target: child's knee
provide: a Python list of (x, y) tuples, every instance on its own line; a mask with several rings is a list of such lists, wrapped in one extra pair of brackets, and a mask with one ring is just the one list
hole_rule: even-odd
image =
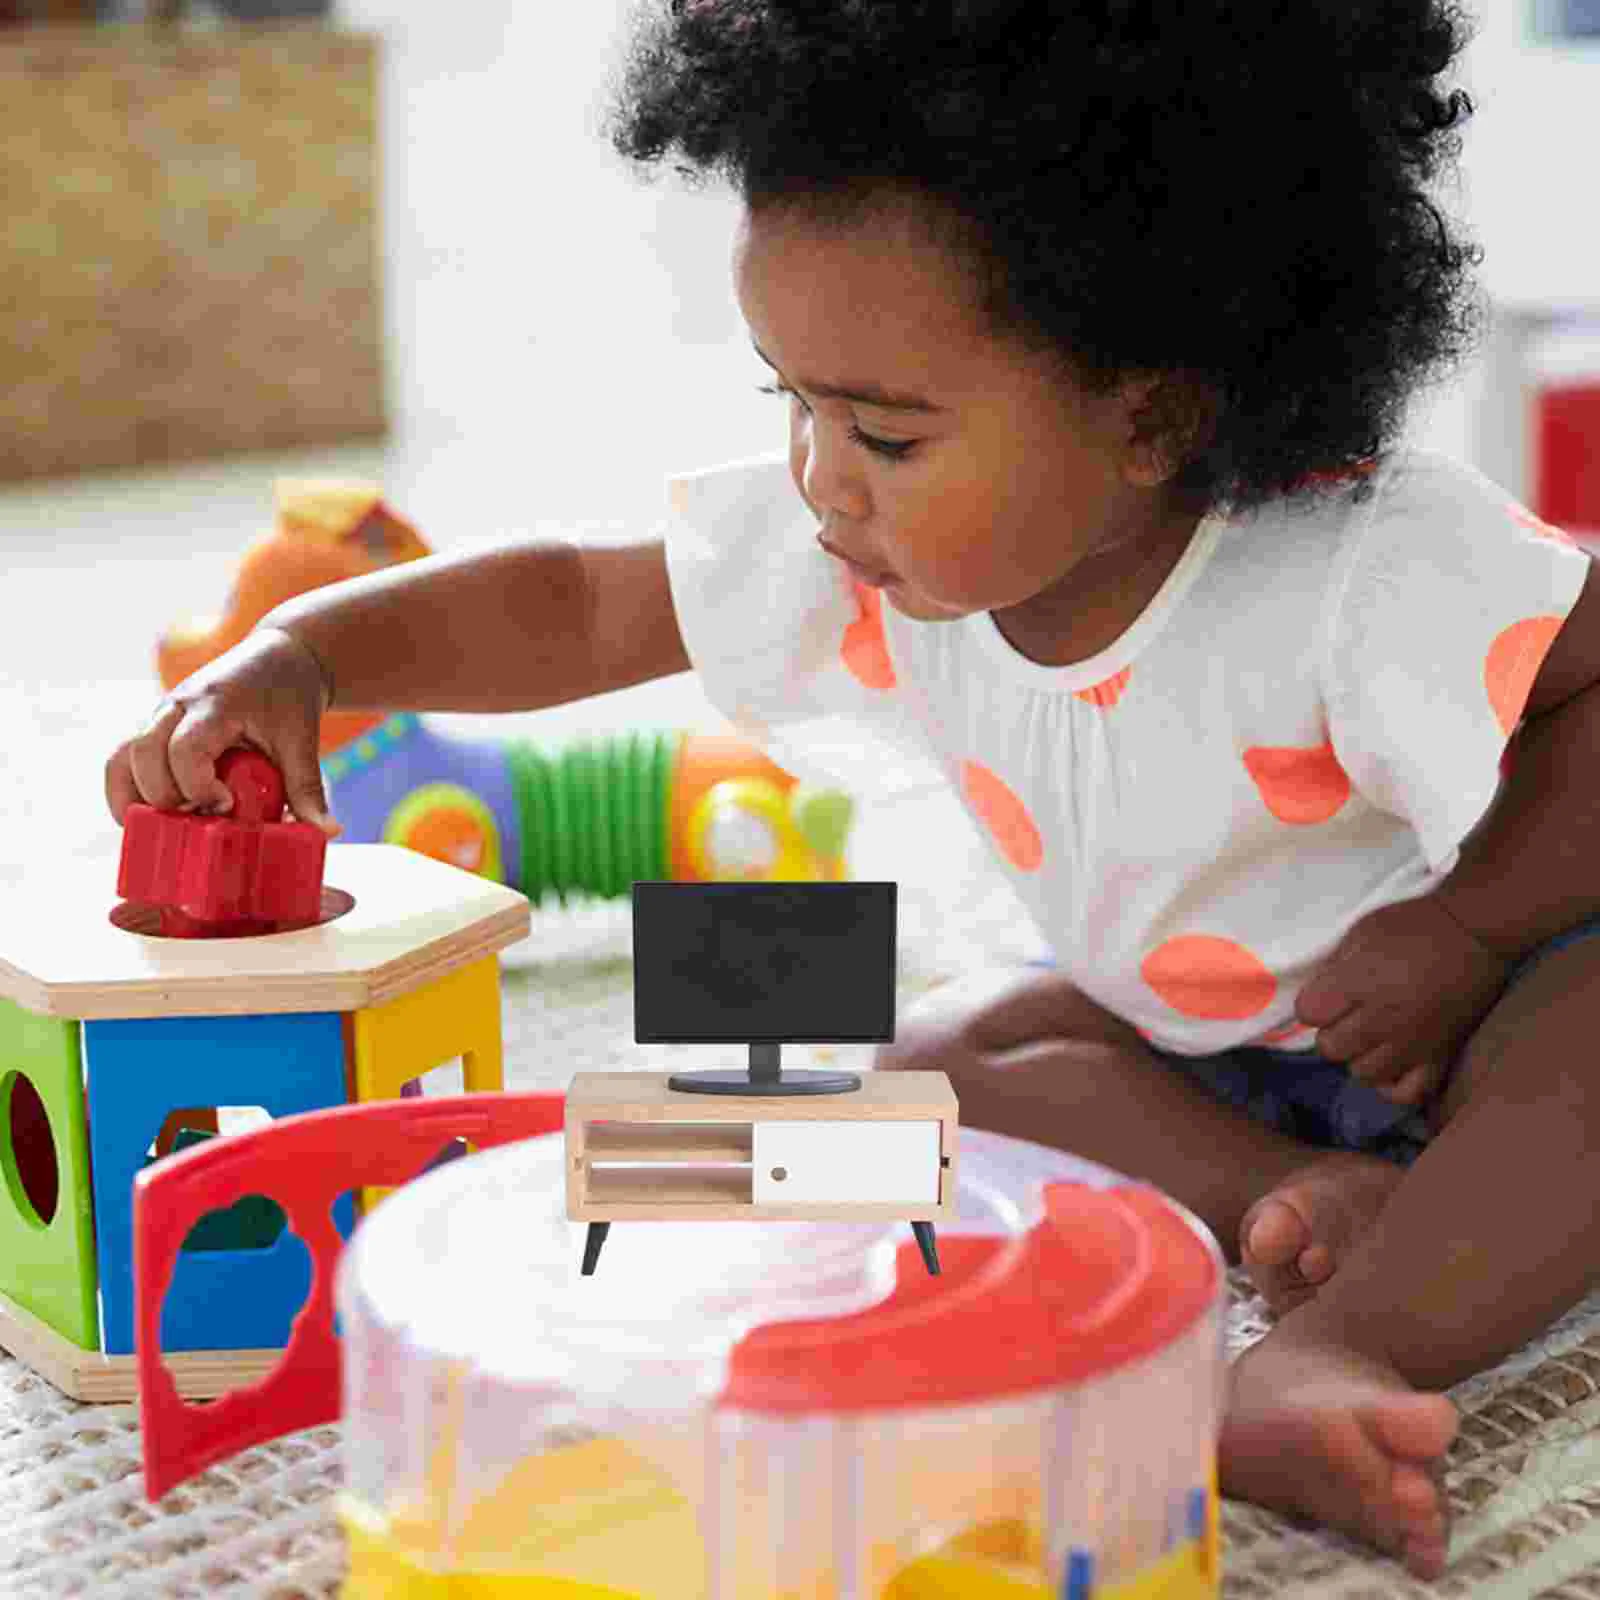
[(942, 984), (920, 996), (902, 1012), (900, 1021), (909, 1028), (935, 1026), (960, 1028), (994, 1010), (997, 1005), (1039, 976), (1039, 969), (1016, 965), (995, 965), (974, 970)]
[(989, 1022), (1005, 1013), (1009, 1002), (1021, 988), (1039, 978), (1038, 969), (1015, 965), (981, 968), (946, 982), (920, 996), (898, 1014), (895, 1041), (878, 1047), (874, 1065), (884, 1070), (959, 1070), (959, 1058), (976, 1057), (980, 1052), (979, 1041), (990, 1031)]

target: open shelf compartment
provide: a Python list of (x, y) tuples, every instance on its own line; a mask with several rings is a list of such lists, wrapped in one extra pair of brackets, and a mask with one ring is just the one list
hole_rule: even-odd
[(632, 1123), (617, 1121), (597, 1121), (585, 1125), (585, 1148), (591, 1164), (618, 1163), (749, 1164), (753, 1159), (753, 1124), (733, 1122), (717, 1123)]
[(753, 1175), (751, 1167), (639, 1167), (595, 1166), (588, 1172), (587, 1200), (599, 1205), (719, 1206), (736, 1205), (745, 1206), (753, 1204)]

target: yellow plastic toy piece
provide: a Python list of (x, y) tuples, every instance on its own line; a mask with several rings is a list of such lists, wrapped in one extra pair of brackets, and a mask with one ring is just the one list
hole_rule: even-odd
[(665, 1476), (620, 1441), (603, 1437), (534, 1456), (515, 1467), (492, 1492), (466, 1509), (444, 1547), (444, 1526), (452, 1521), (449, 1505), (440, 1502), (431, 1513), (398, 1513), (385, 1520), (347, 1498), (338, 1508), (350, 1540), (350, 1573), (341, 1600), (595, 1600), (704, 1600), (704, 1553), (694, 1512)]
[[(456, 1056), (461, 1056), (465, 1092), (499, 1091), (504, 1087), (498, 957), (492, 955), (452, 971), (421, 988), (383, 1004), (352, 1013), (353, 1099), (359, 1102), (398, 1098), (404, 1085)], [(362, 1209), (367, 1211), (389, 1191), (382, 1189), (363, 1190)]]
[[(346, 1600), (703, 1600), (701, 1548), (692, 1511), (665, 1478), (617, 1440), (601, 1439), (540, 1455), (515, 1468), (494, 1492), (470, 1509), (449, 1542), (454, 1571), (440, 1572), (442, 1504), (432, 1515), (398, 1515), (386, 1523), (347, 1499), (340, 1507), (352, 1554)], [(1007, 1517), (976, 1525), (931, 1554), (893, 1571), (876, 1593), (880, 1600), (1055, 1600), (1056, 1591), (1040, 1577), (1044, 1559), (1038, 1527)], [(1217, 1600), (1219, 1572), (1206, 1538), (1184, 1542), (1132, 1579), (1094, 1586), (1094, 1600)], [(819, 1586), (745, 1600), (837, 1600), (831, 1582)], [(510, 1552), (522, 1570), (491, 1569), (488, 1554), (503, 1562)], [(881, 1551), (873, 1564), (880, 1573), (894, 1563), (893, 1553)], [(559, 1567), (570, 1576), (541, 1575), (539, 1567)]]
[(821, 875), (805, 838), (791, 818), (786, 795), (765, 778), (749, 777), (719, 782), (704, 794), (689, 817), (686, 844), (696, 872), (704, 880), (816, 881)]
[[(1057, 1591), (1040, 1579), (1038, 1565), (1022, 1565), (942, 1553), (918, 1559), (897, 1573), (883, 1591), (883, 1600), (1053, 1600)], [(1204, 1573), (1200, 1543), (1189, 1540), (1134, 1577), (1117, 1584), (1097, 1584), (1093, 1589), (1094, 1600), (1215, 1600), (1219, 1589)]]
[(340, 1600), (642, 1600), (638, 1594), (550, 1577), (487, 1572), (473, 1573), (430, 1571), (391, 1542), (380, 1528), (350, 1505), (341, 1505), (339, 1514), (348, 1542), (349, 1569)]

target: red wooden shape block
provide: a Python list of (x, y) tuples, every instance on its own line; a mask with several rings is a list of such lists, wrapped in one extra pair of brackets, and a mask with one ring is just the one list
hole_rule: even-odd
[(225, 817), (197, 817), (133, 804), (126, 813), (117, 889), (126, 900), (178, 909), (202, 924), (247, 920), (316, 922), (319, 918), (327, 839), (320, 828), (306, 823), (237, 823)]
[(283, 820), (285, 785), (276, 765), (260, 751), (240, 746), (224, 752), (215, 769), (234, 799), (229, 816), (199, 816), (138, 805), (129, 807), (125, 820), (117, 889), (126, 899), (162, 908), (161, 932), (168, 937), (224, 937), (269, 932), (276, 922), (313, 924), (319, 919), (327, 837), (315, 825)]
[(124, 821), (116, 891), (126, 899), (152, 905), (176, 905), (186, 836), (182, 829), (170, 825), (184, 820), (179, 814), (162, 812), (141, 803), (129, 806)]
[(286, 801), (286, 788), (279, 768), (266, 756), (253, 748), (238, 746), (229, 749), (218, 760), (215, 768), (217, 777), (230, 791), (233, 797), (232, 820), (243, 823), (274, 823), (281, 820)]
[(180, 870), (177, 907), (199, 920), (219, 922), (248, 919), (315, 921), (319, 911), (327, 840), (319, 827), (303, 823), (238, 823), (224, 817), (179, 818), (188, 829)]
[[(333, 1275), (342, 1243), (332, 1221), (332, 1205), (343, 1193), (366, 1186), (397, 1187), (419, 1174), (455, 1138), (482, 1149), (562, 1131), (565, 1096), (553, 1093), (476, 1093), (345, 1106), (283, 1118), (255, 1131), (207, 1142), (145, 1168), (135, 1180), (133, 1203), (136, 1350), (146, 1491), (152, 1501), (209, 1467), (255, 1444), (335, 1420), (339, 1412), (339, 1345), (333, 1330)], [(248, 1194), (263, 1194), (277, 1202), (314, 1259), (310, 1296), (295, 1319), (282, 1360), (263, 1381), (201, 1406), (184, 1402), (160, 1354), (160, 1312), (184, 1238), (205, 1213), (231, 1205)]]
[(160, 907), (160, 936), (170, 938), (234, 938), (269, 934), (280, 930), (276, 923), (261, 919), (242, 919), (237, 921), (214, 923), (199, 920), (174, 907)]

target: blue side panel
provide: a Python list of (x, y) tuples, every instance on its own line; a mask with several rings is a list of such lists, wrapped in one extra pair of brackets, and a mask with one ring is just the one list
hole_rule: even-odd
[(326, 757), (322, 762), (330, 807), (343, 828), (342, 843), (381, 843), (385, 821), (397, 805), (415, 790), (432, 783), (453, 783), (476, 795), (490, 809), (499, 830), (502, 859), (509, 886), (520, 889), (522, 852), (517, 808), (503, 745), (493, 740), (446, 737), (410, 715), (395, 716), (372, 734)]
[[(90, 1021), (83, 1023), (93, 1189), (106, 1354), (133, 1353), (132, 1185), (162, 1124), (174, 1108), (259, 1105), (275, 1118), (346, 1103), (345, 1053), (339, 1012), (258, 1016), (190, 1017)], [(287, 1228), (268, 1249), (182, 1252), (162, 1310), (162, 1348), (173, 1350), (273, 1349), (286, 1343), (294, 1317), (310, 1291), (311, 1261), (306, 1247)], [(335, 1223), (346, 1238), (353, 1226), (353, 1209), (347, 1197), (335, 1209)]]

